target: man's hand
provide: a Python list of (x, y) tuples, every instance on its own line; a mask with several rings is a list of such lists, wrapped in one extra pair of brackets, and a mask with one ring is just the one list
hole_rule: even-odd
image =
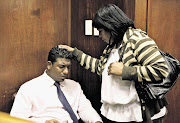
[(67, 50), (72, 52), (73, 50), (74, 52), (74, 48), (71, 47), (66, 45), (58, 45), (60, 49), (61, 48), (67, 49)]
[(60, 122), (54, 119), (50, 119), (52, 120), (46, 120), (45, 123), (60, 123)]
[(122, 76), (122, 74), (123, 66), (124, 66), (122, 62), (116, 62), (118, 61), (115, 62), (110, 64), (108, 68), (108, 75), (112, 74), (113, 75), (117, 75)]

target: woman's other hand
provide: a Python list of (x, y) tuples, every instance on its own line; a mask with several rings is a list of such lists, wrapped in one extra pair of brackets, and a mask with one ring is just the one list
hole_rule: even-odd
[(116, 62), (118, 61), (115, 62), (110, 64), (108, 68), (108, 75), (112, 74), (113, 75), (117, 75), (122, 76), (122, 74), (123, 66), (124, 66), (122, 62)]
[(60, 122), (54, 119), (50, 119), (52, 120), (46, 120), (45, 123), (60, 123)]
[(73, 50), (74, 52), (74, 48), (71, 47), (67, 45), (58, 45), (60, 49), (61, 48), (67, 49), (67, 50), (72, 52)]

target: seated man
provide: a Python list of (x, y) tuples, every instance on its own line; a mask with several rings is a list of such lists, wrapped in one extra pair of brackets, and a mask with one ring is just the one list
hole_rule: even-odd
[[(80, 84), (72, 80), (66, 78), (68, 74), (71, 63), (71, 58), (72, 56), (70, 52), (65, 49), (60, 48), (57, 46), (50, 50), (48, 58), (47, 67), (46, 71), (42, 75), (27, 82), (22, 85), (19, 90), (17, 94), (12, 108), (10, 114), (12, 116), (21, 118), (34, 121), (40, 123), (77, 123), (79, 118), (86, 123), (101, 123), (102, 121), (100, 117), (97, 112), (93, 108), (90, 102), (85, 96), (81, 88)], [(61, 99), (64, 94), (66, 99)], [(68, 103), (70, 106), (65, 105)], [(66, 100), (68, 101), (63, 101)]]

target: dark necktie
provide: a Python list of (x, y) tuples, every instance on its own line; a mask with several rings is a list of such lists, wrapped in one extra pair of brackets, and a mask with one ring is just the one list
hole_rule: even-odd
[(67, 100), (60, 87), (59, 82), (55, 82), (54, 84), (57, 88), (58, 97), (60, 101), (64, 107), (66, 111), (70, 114), (70, 116), (73, 121), (73, 123), (78, 123), (78, 120), (70, 105)]

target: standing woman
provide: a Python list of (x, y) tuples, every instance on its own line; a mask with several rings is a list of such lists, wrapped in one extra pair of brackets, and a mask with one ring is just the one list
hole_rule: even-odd
[(134, 22), (126, 16), (126, 15), (120, 8), (113, 4), (108, 4), (98, 10), (94, 18), (93, 22), (93, 26), (99, 30), (99, 36), (103, 41), (107, 43), (107, 47), (104, 50), (102, 56), (98, 59), (92, 57), (75, 48), (70, 47), (65, 45), (60, 45), (61, 47), (66, 48), (73, 53), (75, 57), (80, 63), (80, 65), (85, 66), (85, 69), (91, 69), (91, 71), (96, 73), (102, 76), (101, 97), (102, 106), (101, 109), (101, 113), (104, 117), (103, 119), (104, 123), (130, 122), (133, 123), (137, 122), (150, 123), (162, 123), (162, 118), (166, 113), (166, 107), (167, 103), (166, 99), (144, 101), (140, 94), (141, 93), (138, 89), (138, 84), (141, 84), (143, 82), (160, 81), (167, 76), (168, 72), (168, 68), (166, 62), (162, 57), (155, 42), (143, 31), (134, 27)]

